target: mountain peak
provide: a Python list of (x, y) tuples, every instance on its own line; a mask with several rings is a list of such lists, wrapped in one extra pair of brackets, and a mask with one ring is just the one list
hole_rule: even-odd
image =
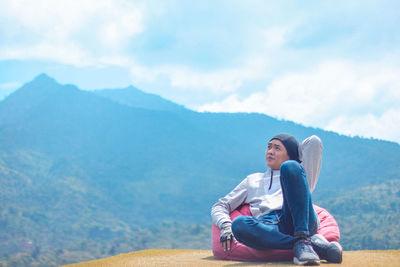
[[(44, 73), (42, 73), (34, 78), (33, 80), (25, 84), (20, 88), (16, 90), (1, 102), (0, 109), (0, 122), (15, 121), (17, 120), (18, 116), (25, 114), (32, 108), (37, 106), (50, 96), (51, 97), (60, 93), (60, 89), (63, 88), (56, 80)], [(7, 112), (9, 114), (13, 114), (13, 116), (6, 116)]]
[(41, 73), (34, 78), (35, 79), (54, 79), (47, 74), (45, 73)]
[(57, 81), (56, 80), (45, 73), (42, 73), (38, 75), (31, 81), (34, 83), (38, 82), (41, 83), (57, 83)]

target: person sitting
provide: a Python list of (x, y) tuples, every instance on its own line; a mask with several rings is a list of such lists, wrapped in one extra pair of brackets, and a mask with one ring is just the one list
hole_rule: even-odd
[[(221, 231), (220, 242), (224, 250), (230, 250), (231, 242), (238, 241), (249, 247), (260, 250), (271, 249), (293, 249), (293, 262), (297, 265), (319, 265), (321, 259), (337, 263), (342, 263), (342, 248), (338, 242), (329, 242), (322, 236), (317, 233), (319, 222), (313, 207), (311, 193), (315, 188), (318, 178), (321, 165), (322, 153), (322, 144), (321, 139), (314, 135), (304, 140), (300, 145), (294, 136), (287, 134), (278, 134), (269, 140), (265, 156), (268, 169), (265, 173), (255, 173), (248, 176), (226, 196), (218, 200), (212, 207), (211, 214), (213, 222)], [(252, 216), (240, 216), (231, 221), (229, 213), (244, 204), (249, 204)]]

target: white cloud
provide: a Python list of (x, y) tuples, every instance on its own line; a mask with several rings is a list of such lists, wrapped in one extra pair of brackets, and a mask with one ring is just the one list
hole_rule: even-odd
[(130, 57), (126, 56), (120, 56), (116, 55), (118, 56), (104, 56), (98, 57), (98, 59), (97, 60), (100, 66), (104, 66), (105, 67), (109, 65), (120, 66), (127, 67), (131, 66), (132, 62), (132, 60)]
[(171, 86), (177, 89), (186, 90), (209, 92), (216, 94), (222, 94), (228, 92), (232, 92), (236, 90), (247, 80), (255, 80), (265, 77), (267, 72), (268, 66), (266, 60), (251, 60), (239, 67), (233, 68), (228, 68), (211, 71), (197, 71), (185, 66), (171, 65), (167, 65), (150, 68), (138, 65), (132, 65), (131, 70), (132, 76), (143, 81), (152, 82), (161, 77), (166, 77), (169, 81)]
[(386, 111), (380, 115), (368, 114), (356, 116), (348, 115), (350, 116), (340, 116), (331, 120), (325, 129), (334, 131), (353, 136), (359, 136), (380, 138), (380, 139), (396, 141), (396, 142), (400, 143), (400, 108), (394, 108)]
[(142, 18), (142, 11), (136, 6), (131, 4), (131, 2), (124, 1), (120, 4), (114, 5), (114, 3), (107, 1), (107, 4), (102, 7), (102, 13), (101, 17), (97, 20), (102, 22), (99, 32), (99, 38), (102, 42), (102, 43), (108, 47), (113, 47), (119, 48), (123, 44), (130, 38), (135, 35), (143, 31)]
[[(234, 93), (222, 101), (204, 105), (198, 108), (199, 111), (258, 112), (312, 126), (348, 134), (357, 134), (399, 141), (400, 124), (393, 122), (399, 121), (400, 115), (400, 68), (387, 62), (367, 63), (358, 63), (342, 60), (324, 62), (316, 67), (303, 72), (285, 74), (273, 80), (264, 91), (254, 93), (247, 97), (241, 99)], [(391, 129), (392, 134), (387, 134), (387, 129)]]
[(6, 82), (8, 83), (4, 83), (0, 84), (0, 90), (12, 90), (17, 89), (17, 88), (22, 86), (23, 84), (19, 82)]
[(276, 48), (281, 48), (288, 42), (288, 38), (292, 32), (295, 28), (295, 26), (294, 25), (290, 26), (289, 25), (283, 26), (285, 25), (281, 25), (279, 26), (271, 26), (267, 28), (259, 30), (259, 33), (257, 34), (259, 39), (259, 43), (261, 43), (261, 46), (263, 50), (268, 49), (268, 50)]
[(77, 65), (97, 64), (97, 56), (112, 55), (119, 52), (133, 36), (143, 31), (143, 11), (141, 7), (126, 0), (109, 1), (105, 0), (97, 0), (75, 1), (62, 0), (58, 1), (46, 0), (31, 1), (27, 0), (11, 0), (2, 2), (2, 7), (0, 11), (2, 22), (0, 29), (2, 36), (0, 59), (33, 59), (52, 60), (63, 63)]
[(93, 59), (88, 56), (81, 48), (77, 46), (72, 43), (65, 43), (60, 46), (54, 43), (40, 42), (41, 43), (32, 44), (28, 49), (25, 45), (21, 45), (10, 47), (6, 47), (0, 50), (0, 58), (5, 59), (18, 59), (23, 60), (27, 59), (46, 60), (61, 62), (65, 64), (70, 64), (78, 66), (84, 66), (93, 64)]

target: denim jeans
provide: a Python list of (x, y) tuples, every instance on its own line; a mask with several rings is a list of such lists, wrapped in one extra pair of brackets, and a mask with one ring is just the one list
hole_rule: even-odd
[(261, 217), (257, 218), (250, 216), (240, 216), (235, 219), (232, 224), (232, 230), (235, 237), (238, 241), (250, 247), (257, 249), (292, 249), (295, 241), (294, 235), (305, 235), (309, 236), (315, 234), (318, 229), (318, 219), (312, 205), (312, 201), (307, 178), (304, 169), (297, 161), (290, 160), (285, 162), (281, 166), (280, 179), (283, 196), (283, 205), (282, 210), (273, 211)]

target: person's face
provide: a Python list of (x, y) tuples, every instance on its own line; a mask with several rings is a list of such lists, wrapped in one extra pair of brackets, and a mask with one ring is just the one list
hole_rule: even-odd
[(286, 149), (282, 142), (280, 140), (274, 139), (268, 143), (268, 145), (266, 153), (266, 162), (268, 166), (269, 167), (273, 170), (279, 170), (283, 162), (284, 162), (290, 159)]

